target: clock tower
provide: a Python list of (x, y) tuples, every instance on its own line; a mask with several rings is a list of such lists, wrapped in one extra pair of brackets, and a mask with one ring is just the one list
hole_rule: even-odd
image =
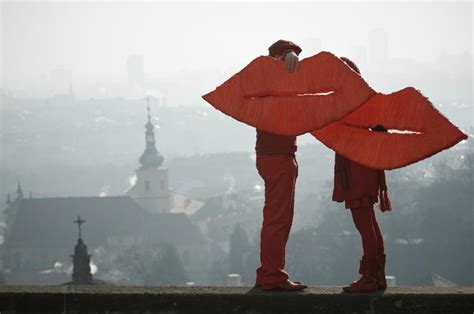
[(144, 152), (139, 159), (141, 165), (136, 171), (136, 180), (135, 184), (126, 194), (134, 199), (145, 209), (154, 213), (160, 213), (169, 212), (171, 207), (170, 200), (170, 195), (168, 185), (168, 169), (162, 165), (165, 158), (158, 152), (155, 142), (154, 126), (151, 122), (150, 113), (150, 107), (148, 97), (147, 102), (148, 120), (145, 126), (146, 131), (145, 136), (146, 147)]

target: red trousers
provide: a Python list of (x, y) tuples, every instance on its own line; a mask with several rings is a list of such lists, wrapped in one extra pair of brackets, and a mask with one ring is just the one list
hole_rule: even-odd
[(363, 252), (364, 256), (371, 257), (375, 257), (384, 254), (384, 247), (383, 238), (378, 225), (374, 211), (373, 204), (367, 207), (351, 208), (352, 217), (357, 230), (359, 231), (362, 241)]
[(256, 284), (270, 285), (288, 280), (288, 273), (284, 270), (285, 262), (285, 248), (289, 235), (293, 219), (295, 188), (296, 180), (298, 173), (298, 166), (294, 154), (273, 154), (269, 155), (257, 154), (257, 159), (256, 163), (258, 171), (265, 183), (265, 202), (263, 210), (263, 222), (261, 230), (260, 255), (261, 266), (257, 270), (257, 275)]

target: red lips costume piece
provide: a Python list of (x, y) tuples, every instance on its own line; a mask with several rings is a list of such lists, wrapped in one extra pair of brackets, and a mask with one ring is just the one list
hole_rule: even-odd
[(361, 105), (371, 96), (375, 93), (361, 77), (335, 56), (328, 52), (322, 52), (301, 61), (299, 71), (288, 74), (285, 69), (285, 64), (279, 60), (271, 57), (261, 56), (256, 59), (213, 91), (203, 96), (205, 100), (217, 109), (236, 119), (260, 130), (282, 135), (300, 135), (318, 129), (341, 119)]
[[(391, 94), (376, 94), (355, 111), (339, 121), (323, 128), (312, 132), (315, 137), (337, 153), (363, 165), (371, 168), (388, 170), (402, 167), (429, 157), (456, 144), (462, 140), (467, 139), (467, 135), (462, 132), (437, 110), (426, 97), (412, 86)], [(374, 132), (369, 129), (377, 125), (383, 125), (390, 132)]]
[[(238, 120), (261, 130), (280, 135), (299, 135), (309, 132), (327, 146), (341, 155), (370, 168), (389, 170), (406, 166), (433, 155), (456, 144), (467, 137), (432, 105), (430, 101), (414, 88), (410, 87), (388, 95), (377, 93), (354, 71), (338, 58), (329, 52), (321, 52), (300, 62), (300, 70), (290, 74), (286, 72), (284, 63), (272, 57), (258, 57), (242, 70), (211, 92), (202, 97), (217, 109)], [(370, 131), (376, 125), (381, 125), (390, 130), (388, 133)]]

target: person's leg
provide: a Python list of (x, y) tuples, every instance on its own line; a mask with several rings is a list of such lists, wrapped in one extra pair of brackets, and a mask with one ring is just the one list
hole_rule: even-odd
[[(292, 186), (291, 187), (291, 193), (289, 206), (289, 210), (287, 211), (287, 215), (286, 226), (284, 244), (285, 242), (284, 251), (284, 256), (286, 256), (286, 244), (289, 238), (289, 236), (292, 225), (294, 214), (295, 192), (296, 181), (298, 176), (298, 164), (295, 157), (294, 159), (293, 157), (293, 162), (296, 168), (295, 169), (295, 174)], [(285, 258), (283, 261), (283, 268), (285, 264)]]
[(257, 270), (257, 284), (269, 286), (286, 281), (289, 276), (284, 270), (285, 260), (285, 248), (291, 226), (293, 216), (294, 196), (294, 190), (296, 179), (296, 166), (292, 155), (268, 155), (266, 156), (257, 156), (257, 167), (265, 183), (265, 203), (263, 211), (263, 222), (261, 231), (260, 254), (261, 266)]
[(362, 275), (359, 280), (342, 288), (346, 292), (372, 292), (378, 289), (376, 278), (377, 264), (377, 237), (372, 218), (373, 212), (373, 206), (369, 207), (364, 207), (352, 209), (351, 210), (354, 223), (361, 236), (363, 251), (363, 255), (360, 266), (360, 272)]
[(374, 257), (377, 255), (378, 241), (378, 237), (374, 226), (372, 217), (373, 213), (373, 207), (360, 207), (362, 208), (351, 209), (352, 217), (356, 228), (360, 234), (362, 242), (364, 256)]
[(374, 227), (375, 235), (376, 233), (377, 243), (377, 255), (383, 255), (384, 253), (384, 244), (383, 237), (380, 230), (373, 207), (372, 207), (371, 211), (370, 209), (371, 215), (372, 223)]
[(377, 238), (377, 271), (376, 275), (377, 283), (379, 289), (384, 290), (387, 288), (387, 285), (385, 273), (386, 256), (384, 250), (384, 244), (383, 237), (380, 230), (376, 217), (374, 210), (372, 210), (372, 219)]

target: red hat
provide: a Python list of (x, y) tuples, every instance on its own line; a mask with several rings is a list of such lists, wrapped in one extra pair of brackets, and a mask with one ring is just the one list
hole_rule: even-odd
[(289, 50), (295, 51), (294, 52), (298, 55), (301, 53), (302, 49), (297, 45), (290, 41), (284, 40), (279, 40), (273, 44), (269, 47), (269, 55), (273, 57), (278, 56), (283, 54)]

